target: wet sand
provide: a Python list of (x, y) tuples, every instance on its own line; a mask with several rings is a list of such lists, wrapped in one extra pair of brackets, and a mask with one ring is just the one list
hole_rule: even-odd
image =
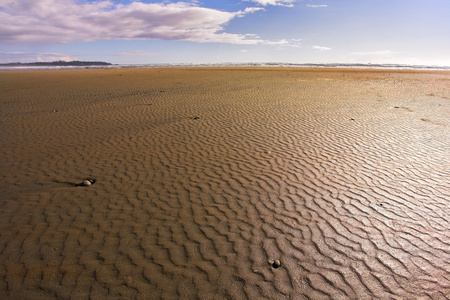
[[(128, 69), (0, 72), (0, 299), (173, 299), (447, 299), (450, 291), (450, 72), (267, 68), (169, 68), (165, 69)], [(74, 186), (86, 179), (97, 179), (91, 186)], [(272, 260), (280, 260), (280, 268), (271, 267)]]

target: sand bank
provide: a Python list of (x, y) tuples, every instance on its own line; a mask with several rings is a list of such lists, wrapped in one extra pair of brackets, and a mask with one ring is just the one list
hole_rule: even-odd
[[(345, 299), (410, 299), (423, 298), (444, 299), (450, 295), (450, 72), (264, 68), (175, 68), (171, 69), (133, 69), (0, 72), (0, 299), (106, 299), (176, 299), (263, 299)], [(85, 187), (75, 185), (86, 179), (96, 179), (95, 184)], [(275, 260), (281, 261), (279, 269), (270, 265)]]

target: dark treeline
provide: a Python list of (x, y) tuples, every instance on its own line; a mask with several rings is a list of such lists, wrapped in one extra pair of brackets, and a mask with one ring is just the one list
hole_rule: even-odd
[(2, 66), (90, 66), (107, 65), (111, 65), (111, 63), (104, 62), (98, 61), (55, 61), (51, 62), (40, 62), (22, 63), (18, 62), (8, 63), (4, 63), (0, 64)]

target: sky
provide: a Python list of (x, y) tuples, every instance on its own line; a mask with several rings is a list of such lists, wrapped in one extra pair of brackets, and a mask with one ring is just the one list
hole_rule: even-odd
[(161, 63), (178, 64), (271, 62), (284, 63), (376, 63), (450, 66), (450, 0), (444, 0), (186, 0), (180, 1), (156, 0), (0, 0), (0, 63), (66, 60), (104, 61), (116, 64), (157, 64)]

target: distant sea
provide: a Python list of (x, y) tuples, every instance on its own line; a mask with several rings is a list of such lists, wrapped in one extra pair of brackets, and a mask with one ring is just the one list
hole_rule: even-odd
[(55, 70), (78, 69), (109, 69), (132, 68), (162, 68), (185, 67), (283, 67), (316, 68), (345, 68), (368, 69), (389, 69), (424, 70), (450, 70), (450, 66), (424, 65), (387, 64), (356, 64), (338, 63), (316, 64), (305, 64), (283, 63), (217, 63), (215, 64), (124, 64), (79, 66), (0, 66), (0, 71), (27, 70)]

